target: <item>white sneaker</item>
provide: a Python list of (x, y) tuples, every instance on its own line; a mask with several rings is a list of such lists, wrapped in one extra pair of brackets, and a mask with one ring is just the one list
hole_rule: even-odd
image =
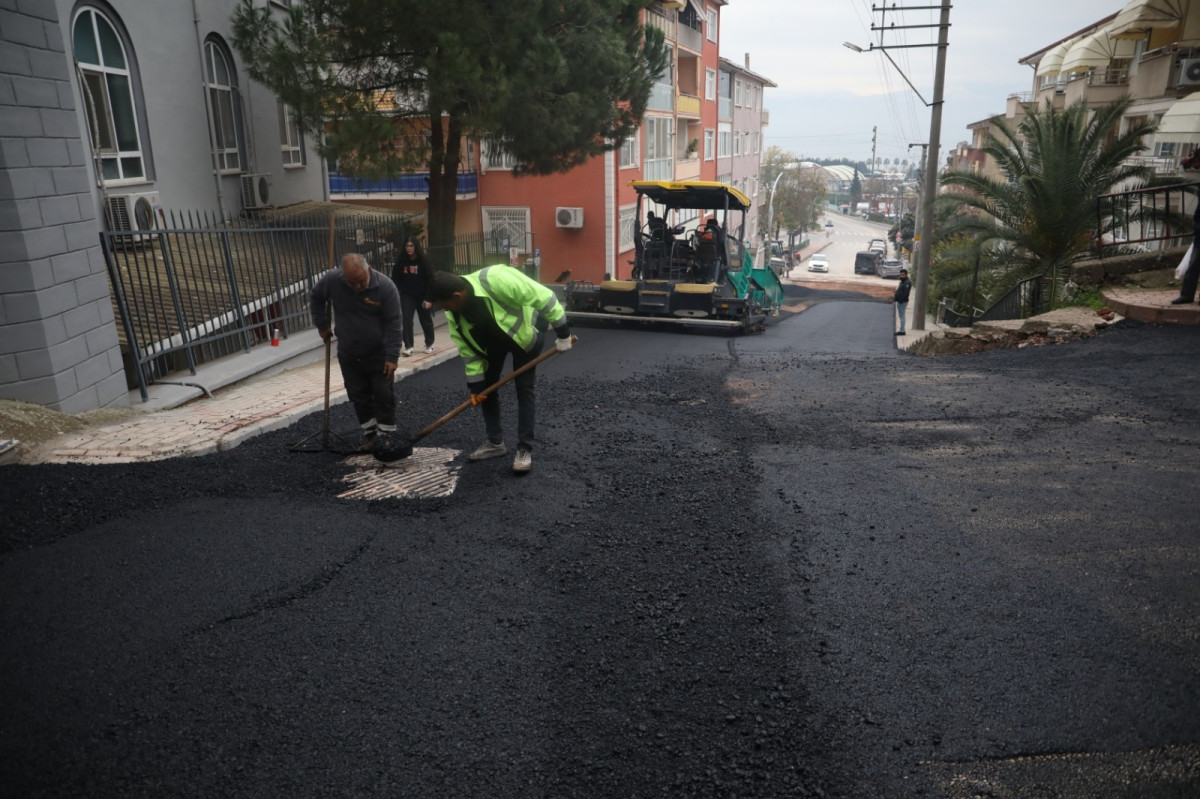
[(532, 467), (532, 459), (530, 451), (518, 449), (515, 456), (512, 467), (514, 473), (521, 474), (529, 472)]
[(432, 354), (434, 351), (432, 344), (425, 346), (424, 352), (427, 354)]
[(506, 446), (503, 442), (499, 443), (493, 443), (486, 441), (474, 451), (468, 455), (468, 460), (474, 462), (501, 456), (506, 454), (507, 450)]
[(410, 357), (413, 352), (413, 348), (403, 348), (402, 346), (401, 353), (402, 357)]

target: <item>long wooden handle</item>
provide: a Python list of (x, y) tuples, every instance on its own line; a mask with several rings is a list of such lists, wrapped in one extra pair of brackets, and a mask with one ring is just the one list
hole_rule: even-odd
[[(558, 353), (558, 348), (554, 346), (526, 364), (510, 373), (475, 396), (485, 398), (514, 379), (534, 368), (539, 364)], [(473, 405), (469, 399), (419, 432), (413, 437), (412, 442), (414, 443), (424, 438)], [(571, 336), (572, 343), (576, 342), (577, 337)]]

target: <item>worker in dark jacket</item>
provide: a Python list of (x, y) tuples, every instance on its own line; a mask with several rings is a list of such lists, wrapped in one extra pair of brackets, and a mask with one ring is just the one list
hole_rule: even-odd
[(899, 320), (899, 329), (895, 334), (901, 336), (906, 335), (906, 311), (909, 300), (911, 288), (907, 269), (900, 269), (900, 283), (894, 293), (893, 298)]
[[(396, 416), (393, 383), (402, 341), (401, 305), (397, 289), (388, 277), (373, 270), (362, 255), (353, 252), (343, 258), (341, 268), (328, 271), (319, 278), (311, 293), (311, 313), (313, 322), (322, 338), (328, 342), (336, 331), (338, 359), (348, 397), (352, 404), (363, 433), (363, 448), (370, 448), (378, 432), (396, 431)], [(330, 305), (336, 328), (331, 325)]]
[[(430, 285), (430, 300), (445, 311), (451, 339), (457, 346), (464, 365), (472, 404), (480, 404), (488, 439), (468, 456), (469, 461), (478, 461), (504, 455), (507, 451), (503, 436), (499, 395), (494, 392), (481, 400), (476, 395), (500, 379), (505, 360), (511, 354), (514, 371), (535, 359), (544, 347), (544, 328), (552, 325), (557, 335), (556, 348), (561, 352), (571, 349), (573, 343), (563, 306), (551, 290), (512, 267), (497, 264), (465, 276), (436, 271)], [(535, 417), (535, 368), (514, 379), (518, 409), (518, 431), (517, 450), (511, 469), (519, 475), (531, 470)]]

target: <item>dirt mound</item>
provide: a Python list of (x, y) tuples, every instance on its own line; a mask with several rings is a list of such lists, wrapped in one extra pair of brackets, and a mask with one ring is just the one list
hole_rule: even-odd
[(13, 400), (0, 400), (0, 441), (15, 440), (20, 444), (4, 453), (8, 459), (16, 458), (36, 445), (66, 433), (74, 432), (89, 427), (119, 421), (139, 412), (128, 408), (99, 409), (73, 415), (57, 411), (32, 403)]

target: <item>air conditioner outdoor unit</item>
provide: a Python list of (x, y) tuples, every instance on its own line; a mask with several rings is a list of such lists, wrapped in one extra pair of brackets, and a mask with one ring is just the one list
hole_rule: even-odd
[(242, 206), (244, 210), (254, 210), (269, 208), (269, 193), (268, 174), (243, 174), (241, 180)]
[(149, 238), (149, 233), (157, 227), (157, 215), (160, 205), (159, 193), (155, 191), (110, 195), (105, 198), (105, 210), (106, 222), (109, 230), (118, 233), (131, 233), (130, 241), (139, 242)]
[(584, 217), (584, 209), (580, 207), (557, 207), (555, 214), (556, 227), (561, 228), (577, 229), (583, 227)]
[(1180, 69), (1178, 81), (1178, 86), (1191, 86), (1200, 85), (1200, 58), (1190, 58), (1180, 60)]

